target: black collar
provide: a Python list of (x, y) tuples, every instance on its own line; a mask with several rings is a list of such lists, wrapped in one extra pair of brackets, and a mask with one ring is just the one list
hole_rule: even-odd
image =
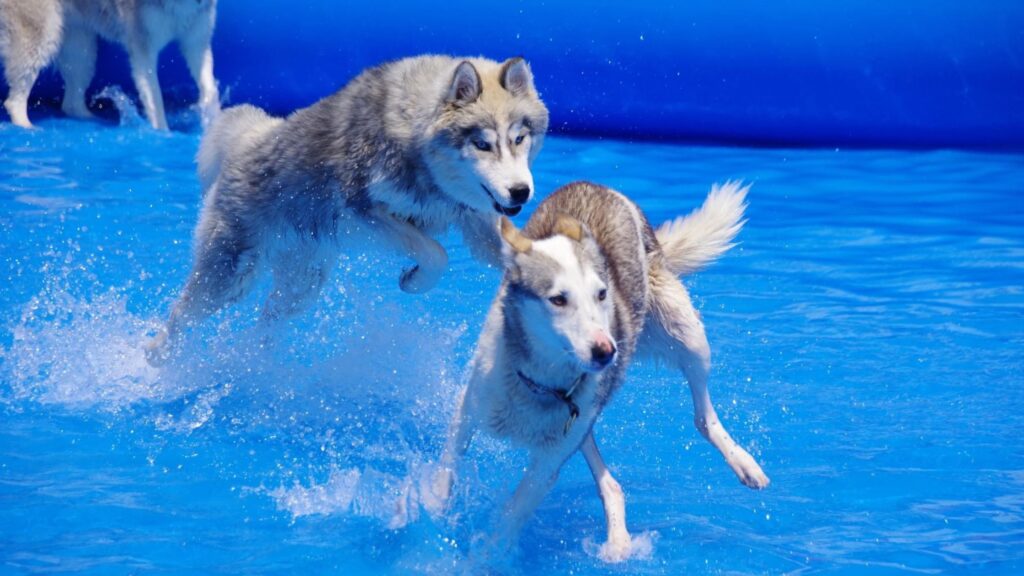
[(559, 388), (545, 386), (535, 381), (519, 370), (515, 371), (522, 382), (533, 392), (539, 394), (551, 394), (566, 404), (569, 411), (569, 416), (564, 426), (563, 434), (567, 435), (569, 430), (579, 415), (579, 409), (572, 397), (575, 392), (585, 381), (587, 374), (586, 372), (581, 373), (573, 382), (567, 390)]

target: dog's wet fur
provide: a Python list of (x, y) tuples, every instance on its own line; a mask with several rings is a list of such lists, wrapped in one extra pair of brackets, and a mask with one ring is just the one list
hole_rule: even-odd
[(203, 137), (197, 159), (204, 200), (194, 236), (194, 267), (165, 327), (148, 346), (147, 358), (156, 365), (168, 359), (183, 329), (246, 294), (261, 269), (273, 275), (273, 288), (261, 315), (267, 322), (296, 313), (320, 292), (342, 249), (379, 245), (392, 248), (415, 262), (396, 276), (403, 291), (420, 294), (432, 288), (447, 268), (447, 251), (433, 238), (455, 224), (476, 257), (499, 265), (501, 256), (497, 217), (517, 213), (534, 195), (530, 165), (540, 151), (548, 124), (548, 112), (537, 93), (530, 68), (521, 57), (500, 63), (482, 58), (423, 56), (390, 62), (365, 71), (337, 93), (285, 118), (277, 118), (246, 104), (223, 111)]
[(521, 232), (505, 219), (501, 230), (505, 245), (504, 278), (489, 313), (471, 365), (469, 383), (461, 399), (442, 458), (428, 485), (420, 489), (427, 509), (436, 514), (444, 511), (460, 460), (477, 428), (529, 449), (530, 465), (491, 535), (486, 547), (509, 545), (555, 481), (562, 464), (579, 449), (594, 475), (606, 512), (608, 536), (601, 555), (613, 561), (629, 558), (632, 540), (626, 528), (623, 492), (603, 462), (592, 433), (594, 423), (617, 389), (633, 356), (653, 357), (685, 373), (694, 401), (696, 427), (720, 452), (743, 484), (759, 490), (770, 482), (755, 460), (729, 436), (717, 416), (708, 394), (710, 351), (702, 321), (678, 276), (692, 273), (727, 251), (742, 225), (747, 188), (733, 182), (714, 187), (701, 208), (654, 231), (637, 206), (623, 195), (604, 186), (580, 182), (562, 187), (542, 203)]

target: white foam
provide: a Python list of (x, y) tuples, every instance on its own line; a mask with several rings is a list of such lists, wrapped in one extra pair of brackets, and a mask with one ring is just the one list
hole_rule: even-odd
[(11, 393), (16, 399), (30, 399), (45, 404), (61, 404), (69, 406), (99, 406), (115, 410), (143, 399), (160, 397), (158, 371), (146, 364), (140, 344), (150, 326), (148, 322), (126, 311), (126, 298), (110, 289), (89, 300), (78, 300), (65, 289), (49, 289), (32, 299), (24, 308), (20, 322), (13, 329), (13, 341), (8, 349), (0, 351)]
[(327, 480), (320, 484), (313, 482), (308, 487), (297, 483), (291, 487), (282, 487), (268, 492), (278, 508), (291, 514), (293, 520), (306, 516), (319, 515), (350, 515), (374, 519), (392, 529), (400, 528), (418, 519), (418, 510), (409, 479), (386, 473), (370, 468), (362, 470), (350, 468), (348, 469), (332, 470)]
[(295, 518), (312, 515), (325, 515), (339, 513), (347, 513), (354, 498), (356, 489), (361, 477), (360, 471), (353, 469), (333, 470), (324, 484), (312, 484), (308, 487), (297, 484), (289, 488), (283, 487), (267, 492), (275, 501), (278, 509), (288, 511)]

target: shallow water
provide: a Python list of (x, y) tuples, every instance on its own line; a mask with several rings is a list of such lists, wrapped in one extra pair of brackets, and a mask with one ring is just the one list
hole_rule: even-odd
[[(584, 462), (574, 457), (499, 571), (512, 574), (774, 574), (1019, 573), (1024, 563), (1024, 245), (1024, 156), (976, 153), (712, 148), (550, 138), (536, 165), (536, 184), (543, 192), (580, 177), (612, 185), (635, 199), (655, 224), (696, 207), (712, 182), (739, 177), (754, 183), (742, 244), (715, 266), (687, 280), (704, 315), (714, 352), (712, 394), (728, 430), (761, 461), (773, 484), (761, 493), (744, 488), (693, 428), (689, 399), (679, 376), (656, 366), (640, 364), (595, 429), (606, 458), (627, 493), (630, 527), (650, 549), (623, 565), (605, 565), (594, 552), (603, 535), (603, 513)], [(199, 191), (191, 163), (199, 135), (49, 119), (34, 133), (0, 127), (0, 573), (448, 573), (468, 568), (464, 553), (516, 479), (524, 458), (495, 441), (477, 439), (452, 515), (438, 524), (419, 513), (412, 485), (438, 453), (460, 379), (499, 275), (474, 263), (452, 235), (452, 269), (435, 291), (418, 298), (400, 293), (396, 282), (403, 262), (387, 254), (350, 254), (314, 307), (269, 340), (254, 327), (263, 290), (212, 320), (180, 358), (159, 372), (145, 365), (138, 343), (160, 322), (186, 273)]]

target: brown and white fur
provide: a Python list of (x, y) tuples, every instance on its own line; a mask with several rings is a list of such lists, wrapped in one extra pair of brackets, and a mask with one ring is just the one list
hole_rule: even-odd
[[(521, 233), (505, 218), (501, 229), (505, 245), (505, 275), (478, 342), (467, 387), (460, 401), (441, 460), (421, 498), (427, 510), (435, 514), (445, 510), (458, 464), (477, 428), (529, 449), (531, 463), (488, 540), (488, 547), (509, 545), (556, 480), (563, 463), (578, 450), (582, 453), (592, 472), (607, 514), (607, 540), (600, 554), (612, 562), (628, 558), (632, 541), (626, 527), (623, 491), (602, 460), (592, 432), (594, 423), (621, 383), (629, 361), (637, 354), (658, 359), (685, 373), (694, 400), (696, 429), (717, 448), (743, 484), (759, 490), (770, 482), (754, 458), (731, 438), (717, 416), (708, 393), (710, 351), (701, 319), (678, 276), (696, 271), (728, 250), (741, 227), (747, 189), (736, 182), (714, 187), (701, 208), (654, 231), (636, 205), (615, 190), (588, 183), (574, 183), (560, 189), (541, 204)], [(579, 412), (574, 422), (571, 415), (573, 405)]]
[(167, 124), (157, 70), (159, 52), (170, 42), (177, 41), (190, 71), (199, 89), (199, 107), (205, 124), (219, 110), (219, 96), (213, 73), (211, 41), (216, 11), (216, 0), (0, 0), (0, 51), (9, 92), (4, 104), (13, 124), (28, 128), (32, 126), (27, 114), (27, 105), (30, 92), (41, 70), (56, 59), (65, 87), (62, 109), (69, 117), (91, 118), (84, 96), (94, 75), (97, 51), (97, 35), (123, 45), (128, 52), (133, 78), (148, 121), (155, 129), (166, 130)]

